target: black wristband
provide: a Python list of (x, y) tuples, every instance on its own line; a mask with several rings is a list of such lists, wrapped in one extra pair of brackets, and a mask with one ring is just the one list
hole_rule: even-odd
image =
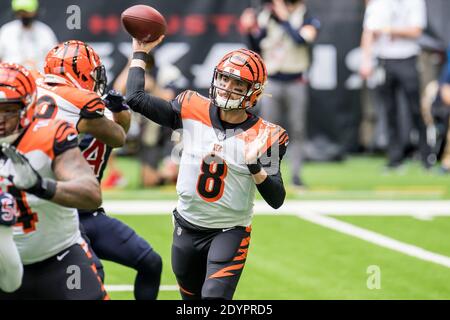
[(148, 53), (140, 51), (136, 51), (138, 52), (134, 52), (133, 55), (132, 59), (136, 59), (144, 61), (147, 64), (150, 60), (150, 55)]
[(258, 159), (257, 163), (253, 164), (247, 164), (247, 166), (249, 170), (252, 175), (259, 173), (262, 169), (262, 166), (259, 160)]
[(57, 183), (55, 180), (51, 179), (43, 178), (45, 179), (40, 179), (36, 185), (26, 190), (25, 191), (34, 195), (35, 195), (40, 198), (48, 200), (52, 199), (55, 196), (56, 192), (56, 187)]

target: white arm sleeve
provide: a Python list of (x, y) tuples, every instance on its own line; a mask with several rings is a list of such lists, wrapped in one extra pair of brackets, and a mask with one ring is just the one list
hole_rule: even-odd
[(0, 289), (6, 292), (12, 292), (16, 290), (21, 286), (23, 273), (23, 266), (16, 246), (13, 240), (12, 229), (11, 227), (0, 226)]

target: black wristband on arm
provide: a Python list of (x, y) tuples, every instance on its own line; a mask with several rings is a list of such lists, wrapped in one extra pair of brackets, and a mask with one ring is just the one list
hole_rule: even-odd
[(247, 164), (247, 166), (249, 170), (252, 175), (259, 173), (262, 169), (262, 166), (259, 160), (258, 159), (257, 163), (253, 164)]
[(55, 196), (57, 183), (56, 181), (52, 179), (44, 178), (45, 179), (40, 178), (37, 184), (31, 188), (30, 188), (26, 190), (25, 191), (38, 197), (44, 199), (49, 200), (53, 198)]
[(133, 55), (132, 59), (136, 59), (144, 61), (147, 64), (150, 60), (150, 55), (148, 53), (140, 51), (136, 52), (134, 52)]

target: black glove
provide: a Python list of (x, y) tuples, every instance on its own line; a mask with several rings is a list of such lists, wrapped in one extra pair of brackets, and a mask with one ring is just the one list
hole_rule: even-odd
[(102, 97), (103, 101), (104, 101), (106, 106), (110, 111), (114, 113), (118, 113), (127, 110), (129, 110), (129, 106), (125, 103), (125, 97), (118, 92), (114, 90), (110, 90), (106, 95)]
[(48, 200), (53, 198), (56, 192), (56, 181), (49, 179), (43, 179), (37, 171), (32, 167), (27, 158), (20, 153), (15, 147), (10, 145), (7, 143), (2, 143), (2, 151), (4, 155), (10, 159), (14, 168), (15, 175), (2, 176), (12, 182), (17, 189), (22, 190), (41, 198)]

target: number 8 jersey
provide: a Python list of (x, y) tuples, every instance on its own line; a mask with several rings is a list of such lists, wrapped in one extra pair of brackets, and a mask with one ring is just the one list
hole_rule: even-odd
[(267, 129), (271, 138), (267, 143), (265, 150), (272, 150), (273, 161), (278, 171), (279, 162), (284, 154), (288, 140), (287, 132), (280, 127), (265, 121), (260, 118), (249, 113), (246, 121), (229, 129), (225, 128), (219, 116), (220, 109), (212, 105), (209, 99), (191, 91), (186, 91), (178, 96), (171, 104), (173, 108), (178, 114), (178, 127), (182, 127), (182, 141), (183, 147), (177, 183), (177, 191), (179, 198), (177, 206), (177, 210), (184, 219), (193, 224), (207, 228), (226, 228), (236, 226), (250, 226), (252, 217), (256, 185), (244, 160), (246, 144), (251, 143), (263, 131)]

